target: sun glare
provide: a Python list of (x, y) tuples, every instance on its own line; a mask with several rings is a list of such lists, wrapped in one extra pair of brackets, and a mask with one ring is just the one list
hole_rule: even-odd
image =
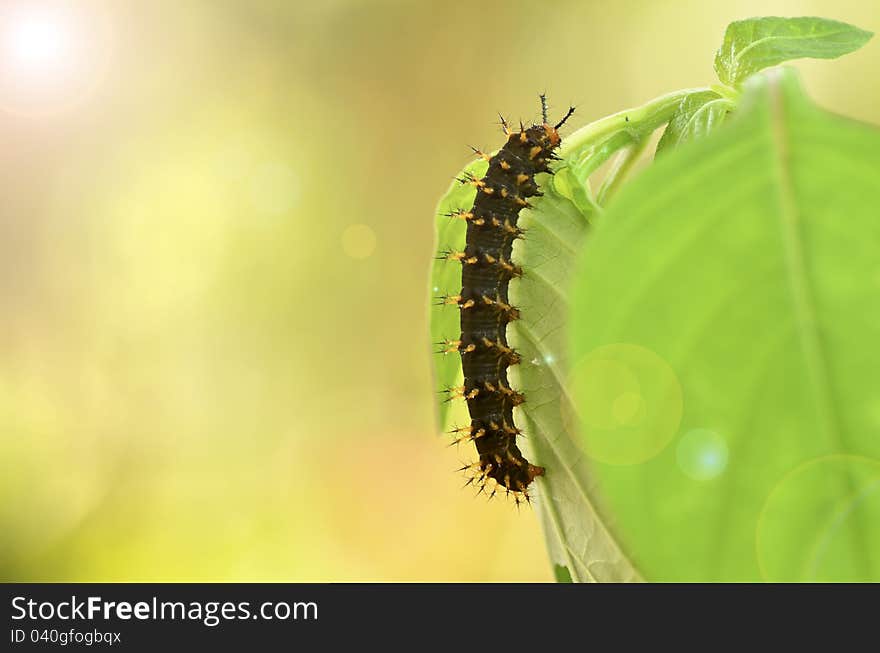
[(90, 94), (101, 80), (107, 61), (108, 32), (104, 17), (79, 4), (44, 2), (23, 2), (0, 9), (0, 107), (15, 113), (34, 114), (52, 113), (73, 106)]
[(45, 71), (64, 67), (66, 58), (70, 55), (71, 35), (70, 25), (66, 25), (60, 16), (37, 12), (10, 17), (5, 33), (6, 48), (12, 64), (28, 72)]

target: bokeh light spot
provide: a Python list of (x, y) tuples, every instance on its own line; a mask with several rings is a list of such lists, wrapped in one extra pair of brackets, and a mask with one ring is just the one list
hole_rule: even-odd
[(635, 424), (639, 418), (644, 416), (644, 403), (640, 394), (633, 392), (622, 392), (614, 401), (612, 405), (612, 410), (614, 417), (618, 424), (623, 425), (628, 425)]
[(276, 161), (258, 166), (251, 177), (250, 188), (250, 196), (252, 205), (258, 213), (270, 216), (280, 216), (290, 211), (296, 204), (299, 198), (300, 186), (299, 178), (291, 166)]
[[(582, 358), (572, 369), (569, 385), (574, 404), (582, 446), (591, 457), (606, 463), (624, 465), (635, 464), (651, 459), (664, 449), (678, 431), (683, 407), (682, 390), (676, 374), (667, 362), (651, 350), (637, 345), (623, 343), (599, 347)], [(567, 421), (569, 417), (563, 413), (563, 419)]]
[(726, 441), (720, 434), (708, 429), (693, 429), (682, 436), (678, 444), (676, 452), (678, 465), (682, 472), (692, 479), (702, 481), (713, 479), (723, 473), (727, 466), (729, 453)]
[(804, 463), (782, 478), (767, 497), (756, 527), (756, 547), (761, 572), (767, 580), (774, 582), (880, 582), (880, 461), (860, 456), (840, 454), (813, 459)]
[(372, 255), (375, 249), (377, 241), (375, 233), (369, 226), (362, 224), (354, 224), (349, 226), (343, 231), (341, 239), (342, 248), (346, 255), (355, 259), (365, 259)]

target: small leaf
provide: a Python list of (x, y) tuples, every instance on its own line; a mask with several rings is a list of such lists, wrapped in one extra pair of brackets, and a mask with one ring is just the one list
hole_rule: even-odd
[(589, 214), (598, 210), (598, 206), (590, 193), (589, 186), (587, 181), (582, 182), (579, 177), (576, 166), (572, 164), (566, 163), (557, 168), (553, 177), (554, 188), (559, 194), (572, 202), (585, 214)]
[(686, 142), (705, 136), (723, 123), (734, 107), (733, 103), (712, 91), (691, 94), (683, 99), (680, 106), (667, 126), (657, 146), (656, 152), (673, 149)]
[(720, 80), (727, 85), (735, 86), (757, 71), (791, 60), (801, 58), (832, 59), (859, 49), (872, 37), (872, 33), (842, 22), (815, 17), (762, 17), (733, 22), (727, 28), (721, 48), (716, 52), (715, 69)]
[(572, 579), (570, 573), (566, 567), (562, 565), (554, 565), (554, 575), (556, 582), (561, 583), (572, 583)]

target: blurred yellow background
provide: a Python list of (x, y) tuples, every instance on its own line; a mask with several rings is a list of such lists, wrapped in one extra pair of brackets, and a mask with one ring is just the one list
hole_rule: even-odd
[[(755, 15), (822, 15), (880, 31), (880, 4), (873, 0), (729, 1), (419, 2), (232, 0), (52, 2), (7, 0), (0, 10), (0, 184), (0, 580), (178, 581), (550, 580), (552, 576), (534, 511), (474, 498), (454, 470), (471, 452), (452, 448), (434, 431), (426, 305), (435, 202), (470, 156), (467, 146), (498, 146), (497, 112), (528, 121), (538, 116), (537, 93), (547, 91), (558, 115), (569, 103), (578, 106), (571, 128), (671, 90), (713, 82), (712, 58), (728, 21)], [(808, 91), (826, 108), (880, 124), (880, 43), (835, 62), (799, 62)]]

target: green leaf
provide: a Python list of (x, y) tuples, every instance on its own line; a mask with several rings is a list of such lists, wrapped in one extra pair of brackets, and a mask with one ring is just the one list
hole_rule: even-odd
[[(516, 418), (526, 434), (525, 442), (534, 463), (546, 468), (545, 476), (538, 478), (538, 509), (552, 563), (566, 567), (573, 581), (634, 581), (638, 576), (607, 525), (605, 516), (595, 504), (590, 470), (568, 428), (564, 417), (572, 412), (565, 391), (568, 361), (565, 331), (568, 309), (567, 295), (576, 255), (585, 239), (592, 214), (585, 214), (572, 202), (558, 192), (555, 182), (544, 186), (545, 196), (536, 201), (534, 210), (522, 211), (520, 223), (526, 230), (526, 238), (515, 244), (513, 257), (524, 269), (524, 276), (510, 286), (511, 301), (520, 309), (521, 319), (510, 324), (509, 341), (522, 357), (523, 362), (510, 370), (513, 383), (527, 398)], [(564, 158), (563, 167), (570, 165), (577, 155)], [(612, 153), (600, 148), (606, 157)]]
[(736, 116), (722, 130), (660, 158), (609, 205), (583, 249), (572, 294), (570, 391), (577, 407), (582, 444), (607, 509), (617, 519), (617, 533), (648, 580), (703, 581), (880, 580), (880, 308), (880, 131), (821, 111), (803, 96), (794, 73), (778, 68), (750, 80)]
[(575, 162), (571, 162), (560, 166), (556, 169), (554, 179), (554, 188), (559, 194), (573, 203), (583, 213), (588, 215), (600, 210), (592, 196), (586, 177)]
[[(469, 209), (473, 204), (476, 192), (474, 187), (453, 181), (437, 206), (435, 247), (436, 257), (431, 269), (429, 292), (434, 307), (429, 316), (431, 344), (434, 350), (434, 368), (435, 386), (438, 398), (436, 404), (438, 427), (443, 430), (449, 422), (450, 402), (445, 400), (443, 390), (459, 385), (462, 378), (460, 357), (457, 353), (448, 354), (436, 353), (441, 350), (443, 341), (457, 339), (460, 332), (459, 312), (456, 307), (439, 305), (443, 296), (457, 294), (461, 288), (461, 267), (442, 258), (445, 252), (463, 250), (465, 245), (466, 225), (462, 220), (448, 215), (457, 209)], [(468, 173), (481, 178), (485, 173), (489, 164), (480, 159), (471, 163), (460, 173), (459, 178)]]
[[(579, 454), (576, 442), (568, 435), (560, 406), (566, 371), (564, 327), (567, 311), (566, 291), (577, 251), (586, 235), (590, 219), (598, 210), (590, 196), (585, 176), (616, 151), (612, 146), (587, 143), (565, 155), (557, 166), (555, 176), (543, 175), (538, 179), (546, 195), (533, 199), (534, 209), (521, 211), (519, 225), (526, 229), (525, 239), (515, 243), (513, 257), (524, 270), (522, 279), (511, 281), (510, 297), (523, 316), (508, 328), (509, 341), (522, 355), (523, 363), (511, 369), (512, 383), (526, 395), (527, 402), (516, 411), (515, 420), (526, 433), (523, 445), (531, 461), (548, 469), (545, 476), (538, 479), (535, 505), (540, 515), (553, 564), (567, 569), (574, 581), (613, 581), (634, 580), (637, 576), (592, 503), (590, 473)], [(454, 183), (437, 209), (437, 258), (444, 250), (463, 249), (466, 230), (465, 222), (445, 217), (452, 210), (471, 207), (475, 193), (472, 187)], [(434, 296), (459, 292), (461, 285), (461, 265), (437, 259), (432, 267), (431, 291)], [(431, 338), (434, 343), (457, 338), (460, 332), (458, 309), (440, 306), (431, 311)], [(460, 357), (455, 354), (435, 356), (435, 373), (438, 391), (461, 383)], [(441, 399), (437, 404), (441, 428), (450, 423), (452, 410), (463, 424), (468, 422), (464, 402), (446, 402)], [(480, 177), (485, 172), (486, 162), (474, 162), (465, 169)], [(619, 148), (630, 142), (630, 137), (618, 138), (613, 133), (610, 137)]]
[(692, 94), (684, 98), (676, 112), (668, 124), (657, 146), (656, 152), (673, 149), (686, 142), (705, 136), (724, 122), (728, 115), (734, 108), (734, 103), (713, 91)]
[(872, 37), (872, 33), (842, 22), (815, 17), (762, 17), (733, 22), (727, 28), (721, 48), (716, 53), (714, 66), (719, 79), (727, 85), (735, 86), (751, 75), (761, 70), (793, 59), (804, 58), (832, 59), (859, 49)]
[(561, 565), (554, 565), (554, 575), (556, 582), (561, 583), (572, 583), (571, 575), (566, 567)]
[[(637, 580), (639, 575), (618, 545), (603, 513), (593, 500), (594, 484), (590, 469), (570, 431), (566, 416), (573, 413), (565, 389), (568, 373), (565, 332), (568, 309), (568, 291), (575, 259), (590, 223), (601, 212), (591, 195), (587, 177), (619, 149), (644, 142), (656, 128), (668, 121), (684, 97), (699, 89), (688, 89), (657, 98), (643, 106), (618, 113), (585, 126), (564, 140), (554, 177), (541, 176), (539, 180), (545, 197), (533, 199), (534, 209), (522, 211), (519, 225), (527, 229), (525, 240), (516, 243), (512, 257), (525, 271), (523, 279), (511, 281), (510, 298), (521, 311), (521, 319), (509, 326), (509, 340), (524, 360), (510, 371), (513, 384), (526, 395), (526, 403), (517, 409), (514, 417), (527, 434), (523, 444), (531, 461), (546, 468), (546, 475), (537, 479), (537, 505), (552, 563), (566, 569), (573, 581), (614, 581)], [(476, 192), (471, 187), (454, 184), (437, 207), (437, 252), (463, 249), (467, 225), (443, 216), (446, 212), (471, 206)], [(453, 307), (438, 307), (431, 312), (431, 334), (433, 343), (459, 338), (459, 312)], [(430, 287), (433, 296), (460, 291), (460, 266), (439, 260), (432, 267)], [(460, 360), (456, 354), (435, 357), (435, 376), (438, 390), (461, 384)], [(446, 402), (438, 400), (440, 429), (452, 422), (466, 425), (468, 418), (464, 402)], [(486, 164), (478, 161), (465, 168), (477, 176), (484, 174)]]

